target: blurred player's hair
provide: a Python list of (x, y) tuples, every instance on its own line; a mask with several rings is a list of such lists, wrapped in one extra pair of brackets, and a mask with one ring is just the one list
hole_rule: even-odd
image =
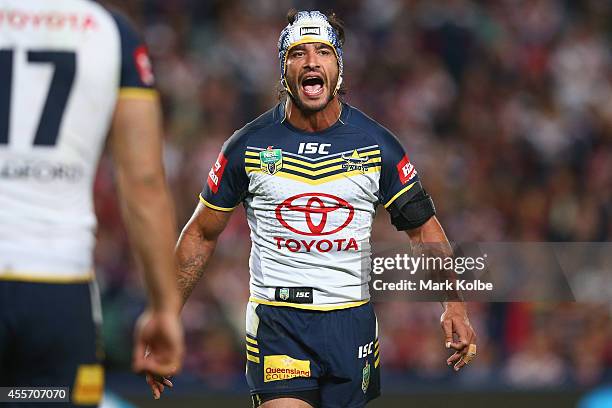
[[(330, 25), (337, 31), (340, 42), (342, 46), (344, 46), (345, 40), (345, 36), (344, 23), (338, 16), (335, 12), (330, 10), (325, 14), (327, 18)], [(284, 100), (287, 96), (287, 92), (284, 88), (280, 82), (277, 84), (278, 98), (280, 101)], [(295, 20), (298, 10), (292, 7), (287, 14), (287, 20), (289, 24), (292, 24)], [(347, 93), (347, 89), (345, 85), (346, 81), (343, 81), (337, 93), (340, 98)]]

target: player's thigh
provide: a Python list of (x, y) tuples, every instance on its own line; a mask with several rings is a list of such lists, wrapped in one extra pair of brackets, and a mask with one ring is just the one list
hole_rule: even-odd
[(329, 343), (327, 347), (329, 368), (328, 375), (320, 382), (320, 393), (323, 408), (355, 408), (365, 406), (367, 402), (377, 397), (380, 393), (380, 353), (376, 317), (370, 303), (357, 307), (338, 311), (330, 315), (326, 323), (326, 333)]
[(259, 398), (258, 403), (267, 401), (261, 396), (288, 397), (293, 397), (300, 393), (311, 390), (318, 390), (318, 381), (323, 369), (314, 350), (320, 349), (322, 345), (317, 344), (317, 338), (323, 337), (321, 333), (315, 333), (312, 327), (318, 327), (317, 321), (320, 317), (311, 312), (284, 307), (261, 305), (250, 302), (247, 308), (247, 323), (245, 345), (246, 349), (247, 365), (246, 375), (251, 394), (255, 399)]
[(276, 398), (278, 399), (273, 399), (263, 403), (258, 407), (263, 408), (313, 408), (313, 406), (306, 402), (302, 400), (294, 398)]

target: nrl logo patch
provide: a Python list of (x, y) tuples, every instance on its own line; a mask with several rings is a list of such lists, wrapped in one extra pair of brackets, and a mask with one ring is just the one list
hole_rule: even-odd
[(362, 374), (362, 385), (361, 387), (364, 394), (366, 393), (369, 385), (370, 375), (370, 365), (368, 361), (366, 359), (366, 363), (363, 369)]
[(357, 170), (364, 174), (367, 170), (369, 166), (368, 162), (369, 158), (368, 156), (360, 157), (358, 151), (354, 149), (351, 155), (343, 154), (341, 156), (344, 161), (342, 164), (342, 169), (348, 172)]
[(285, 300), (289, 299), (289, 289), (287, 288), (281, 288), (279, 291), (279, 297), (281, 300)]
[(260, 157), (260, 166), (262, 171), (268, 174), (273, 175), (282, 169), (283, 165), (282, 154), (282, 149), (273, 149), (271, 145), (265, 150), (261, 151), (259, 155)]

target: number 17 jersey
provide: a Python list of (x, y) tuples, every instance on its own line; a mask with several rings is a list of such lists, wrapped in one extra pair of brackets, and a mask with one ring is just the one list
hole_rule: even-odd
[(96, 221), (93, 209), (92, 185), (99, 159), (118, 97), (155, 97), (151, 86), (153, 81), (145, 49), (141, 41), (125, 19), (108, 11), (95, 2), (84, 0), (1, 0), (0, 5), (0, 279), (49, 282), (71, 282), (91, 279), (93, 246)]

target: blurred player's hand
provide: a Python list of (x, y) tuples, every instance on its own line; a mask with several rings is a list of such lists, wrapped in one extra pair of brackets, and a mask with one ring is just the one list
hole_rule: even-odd
[(163, 391), (165, 385), (172, 387), (172, 382), (162, 377), (167, 377), (177, 374), (182, 365), (184, 352), (183, 332), (179, 315), (174, 312), (164, 312), (146, 311), (139, 319), (136, 326), (133, 359), (133, 370), (140, 373), (144, 372), (147, 376), (147, 383), (151, 386), (154, 396), (157, 400)]
[(146, 382), (151, 388), (153, 395), (154, 399), (159, 399), (166, 386), (173, 388), (173, 383), (167, 378), (162, 376), (146, 373)]
[(476, 335), (469, 321), (465, 304), (461, 302), (447, 302), (445, 305), (445, 310), (441, 317), (441, 324), (445, 337), (445, 347), (449, 349), (453, 348), (456, 352), (447, 359), (447, 365), (454, 365), (454, 370), (458, 371), (464, 366), (468, 364), (476, 355)]

